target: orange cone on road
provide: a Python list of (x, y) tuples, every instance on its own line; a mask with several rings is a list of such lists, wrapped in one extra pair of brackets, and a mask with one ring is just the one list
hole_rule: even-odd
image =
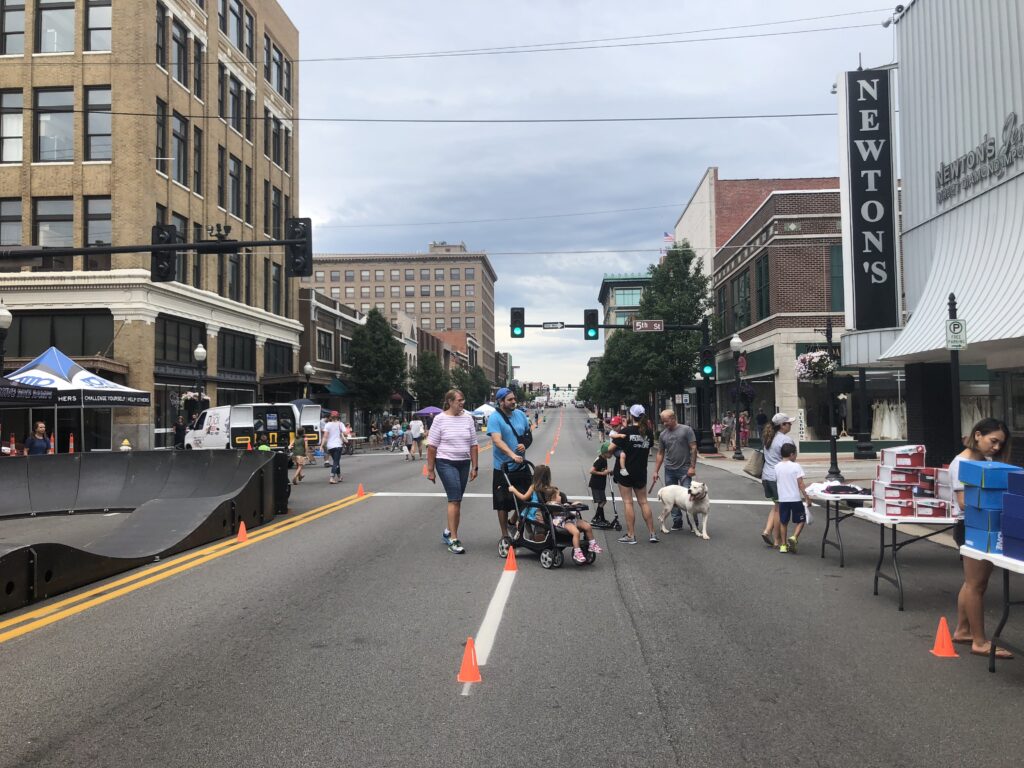
[(546, 465), (550, 465), (551, 461), (551, 454), (549, 451), (546, 455), (545, 459), (545, 463)]
[(517, 572), (517, 563), (515, 553), (513, 547), (509, 547), (504, 568), (503, 571), (508, 571)]
[(252, 443), (250, 440), (247, 444), (246, 450), (249, 451), (253, 451)]
[(363, 485), (360, 483), (358, 486), (356, 496), (359, 497), (364, 497), (365, 495), (364, 488), (363, 490)]
[(426, 464), (423, 465), (422, 474), (424, 476), (428, 476), (428, 469)]
[(462, 662), (457, 681), (461, 683), (478, 683), (482, 681), (477, 661), (474, 642), (472, 637), (468, 637), (466, 643)]
[(248, 538), (246, 526), (244, 520), (240, 522), (237, 537), (237, 543), (246, 543)]
[(75, 451), (75, 443), (74, 436), (72, 433), (69, 437), (69, 453), (74, 455)]
[(951, 634), (945, 617), (940, 617), (933, 647), (930, 652), (935, 656), (942, 658), (959, 658), (959, 656), (955, 651), (953, 646)]
[(16, 446), (15, 437), (13, 433), (11, 433), (10, 438), (10, 450), (8, 456), (12, 457), (16, 456)]

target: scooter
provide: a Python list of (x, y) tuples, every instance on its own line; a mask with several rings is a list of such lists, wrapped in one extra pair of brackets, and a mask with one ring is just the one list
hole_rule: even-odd
[[(611, 521), (601, 518), (595, 518), (590, 521), (591, 526), (597, 529), (622, 531), (622, 526), (619, 520), (617, 509), (615, 505), (615, 499), (614, 490), (610, 489), (613, 517)], [(584, 476), (586, 479), (586, 474), (584, 471)]]

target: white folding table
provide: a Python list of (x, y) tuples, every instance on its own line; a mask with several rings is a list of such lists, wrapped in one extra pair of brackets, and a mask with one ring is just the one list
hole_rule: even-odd
[(1008, 619), (1011, 605), (1024, 605), (1024, 601), (1010, 601), (1009, 573), (1024, 574), (1024, 560), (1020, 560), (993, 553), (988, 553), (963, 545), (959, 548), (962, 556), (982, 561), (988, 561), (1002, 570), (1003, 578), (1003, 609), (999, 623), (992, 637), (989, 655), (989, 671), (995, 673), (996, 647), (1003, 647), (1013, 652), (1019, 656), (1024, 656), (1024, 649), (1012, 645), (1001, 640), (1001, 634)]
[[(872, 499), (871, 495), (851, 494), (808, 493), (809, 499), (823, 505), (825, 509), (825, 525), (822, 538), (821, 551), (821, 558), (825, 557), (826, 546), (830, 546), (839, 550), (840, 557), (839, 566), (843, 568), (845, 564), (844, 549), (840, 527), (842, 521), (854, 515), (853, 511), (844, 512), (841, 506), (845, 503), (848, 509), (855, 509), (854, 504), (870, 503)], [(835, 541), (829, 538), (829, 530), (834, 525), (836, 537)]]

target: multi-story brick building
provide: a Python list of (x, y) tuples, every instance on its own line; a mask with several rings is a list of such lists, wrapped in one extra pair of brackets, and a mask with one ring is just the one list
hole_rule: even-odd
[[(604, 274), (599, 291), (598, 300), (602, 308), (602, 324), (624, 326), (631, 323), (633, 318), (637, 315), (643, 290), (650, 282), (650, 277), (645, 274)], [(609, 338), (615, 331), (611, 329), (605, 329), (605, 339)]]
[(302, 283), (365, 313), (375, 307), (391, 320), (401, 311), (418, 319), (419, 327), (436, 335), (445, 330), (468, 334), (479, 340), (479, 363), (490, 381), (495, 382), (494, 285), (497, 277), (485, 253), (468, 251), (465, 244), (431, 243), (427, 253), (386, 254), (317, 254), (314, 259), (314, 276), (302, 279)]
[[(230, 239), (255, 240), (280, 235), (284, 219), (298, 210), (298, 33), (276, 0), (73, 0), (58, 2), (4, 2), (0, 43), (0, 148), (0, 237), (5, 245), (67, 246), (148, 244), (154, 223), (175, 224), (187, 240), (207, 239), (212, 227), (231, 228)], [(181, 392), (194, 388), (198, 369), (192, 352), (201, 342), (208, 352), (205, 379), (213, 403), (245, 402), (261, 396), (263, 377), (294, 377), (301, 324), (297, 320), (297, 288), (284, 279), (283, 253), (262, 248), (256, 252), (201, 257), (183, 252), (177, 261), (177, 283), (150, 283), (148, 253), (37, 258), (29, 264), (5, 264), (0, 286), (15, 317), (8, 341), (8, 370), (53, 344), (103, 375), (154, 394), (153, 426), (149, 412), (118, 411), (94, 414), (92, 434), (80, 435), (78, 445), (103, 448), (128, 436), (136, 446), (164, 445), (173, 419), (182, 411)]]

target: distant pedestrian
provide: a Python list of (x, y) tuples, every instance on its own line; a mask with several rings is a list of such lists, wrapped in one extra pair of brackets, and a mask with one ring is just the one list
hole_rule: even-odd
[(416, 449), (417, 459), (423, 459), (423, 444), (425, 429), (423, 421), (418, 418), (414, 418), (409, 424), (409, 429)]
[(720, 452), (721, 440), (722, 442), (723, 426), (721, 420), (716, 417), (712, 425), (712, 431), (715, 445), (716, 453)]
[(292, 484), (297, 485), (304, 477), (304, 467), (308, 461), (308, 445), (305, 438), (305, 433), (304, 429), (300, 427), (296, 431), (294, 440), (290, 446), (292, 457), (296, 467), (295, 473), (292, 479)]
[[(678, 422), (675, 412), (671, 409), (665, 409), (659, 415), (664, 428), (658, 438), (658, 449), (653, 477), (648, 491), (653, 493), (663, 462), (665, 466), (665, 485), (678, 485), (689, 487), (696, 472), (697, 448), (695, 433), (690, 426)], [(673, 529), (678, 530), (683, 528), (682, 512), (678, 507), (672, 506)]]
[(426, 476), (431, 482), (435, 482), (435, 472), (441, 479), (447, 498), (447, 524), (441, 537), (451, 553), (462, 554), (466, 552), (459, 538), (459, 528), (461, 513), (461, 504), (468, 481), (477, 479), (479, 444), (474, 418), (464, 410), (465, 399), (461, 390), (451, 390), (445, 395), (443, 412), (436, 415), (432, 423), (427, 443)]
[(774, 547), (781, 547), (786, 542), (778, 540), (776, 535), (779, 524), (779, 494), (777, 484), (776, 466), (781, 460), (781, 450), (783, 445), (795, 443), (789, 435), (794, 419), (786, 414), (781, 412), (774, 415), (771, 421), (766, 427), (762, 437), (764, 448), (764, 464), (762, 474), (762, 484), (765, 496), (773, 505), (761, 536), (767, 545)]
[(747, 411), (742, 411), (739, 416), (739, 433), (740, 447), (747, 447), (749, 436), (749, 416)]
[(331, 411), (330, 416), (323, 429), (323, 439), (326, 452), (331, 459), (330, 485), (342, 482), (340, 463), (342, 453), (344, 446), (344, 437), (345, 425), (341, 422), (338, 411)]
[(735, 418), (732, 411), (727, 411), (722, 419), (722, 441), (728, 450), (734, 450), (733, 439), (735, 428)]
[(45, 455), (50, 452), (52, 445), (46, 434), (46, 424), (42, 421), (36, 421), (34, 425), (34, 433), (25, 439), (24, 444), (25, 455)]
[[(797, 553), (798, 539), (806, 523), (805, 504), (809, 502), (804, 483), (805, 471), (796, 461), (797, 451), (796, 445), (791, 442), (783, 444), (780, 451), (781, 460), (775, 467), (778, 492), (779, 522), (776, 535), (776, 539), (782, 542), (778, 550), (783, 553)], [(796, 526), (793, 536), (788, 536), (788, 525), (791, 520)]]
[(649, 453), (653, 438), (653, 433), (643, 405), (635, 404), (630, 407), (627, 425), (621, 429), (621, 436), (613, 439), (613, 444), (625, 452), (625, 463), (629, 474), (623, 474), (618, 464), (615, 464), (613, 477), (618, 484), (626, 518), (626, 532), (618, 541), (625, 544), (636, 544), (635, 529), (635, 513), (633, 503), (634, 496), (649, 531), (651, 543), (658, 543), (653, 518), (647, 497), (647, 478)]
[(768, 422), (768, 418), (763, 409), (759, 409), (755, 419), (757, 431), (756, 435), (760, 435), (763, 433), (764, 429)]
[(406, 430), (403, 434), (402, 440), (403, 440), (404, 461), (408, 461), (413, 459), (413, 452), (414, 442), (411, 430)]
[(177, 450), (184, 450), (186, 433), (188, 428), (183, 415), (179, 415), (176, 420), (173, 426), (173, 432), (174, 448)]

